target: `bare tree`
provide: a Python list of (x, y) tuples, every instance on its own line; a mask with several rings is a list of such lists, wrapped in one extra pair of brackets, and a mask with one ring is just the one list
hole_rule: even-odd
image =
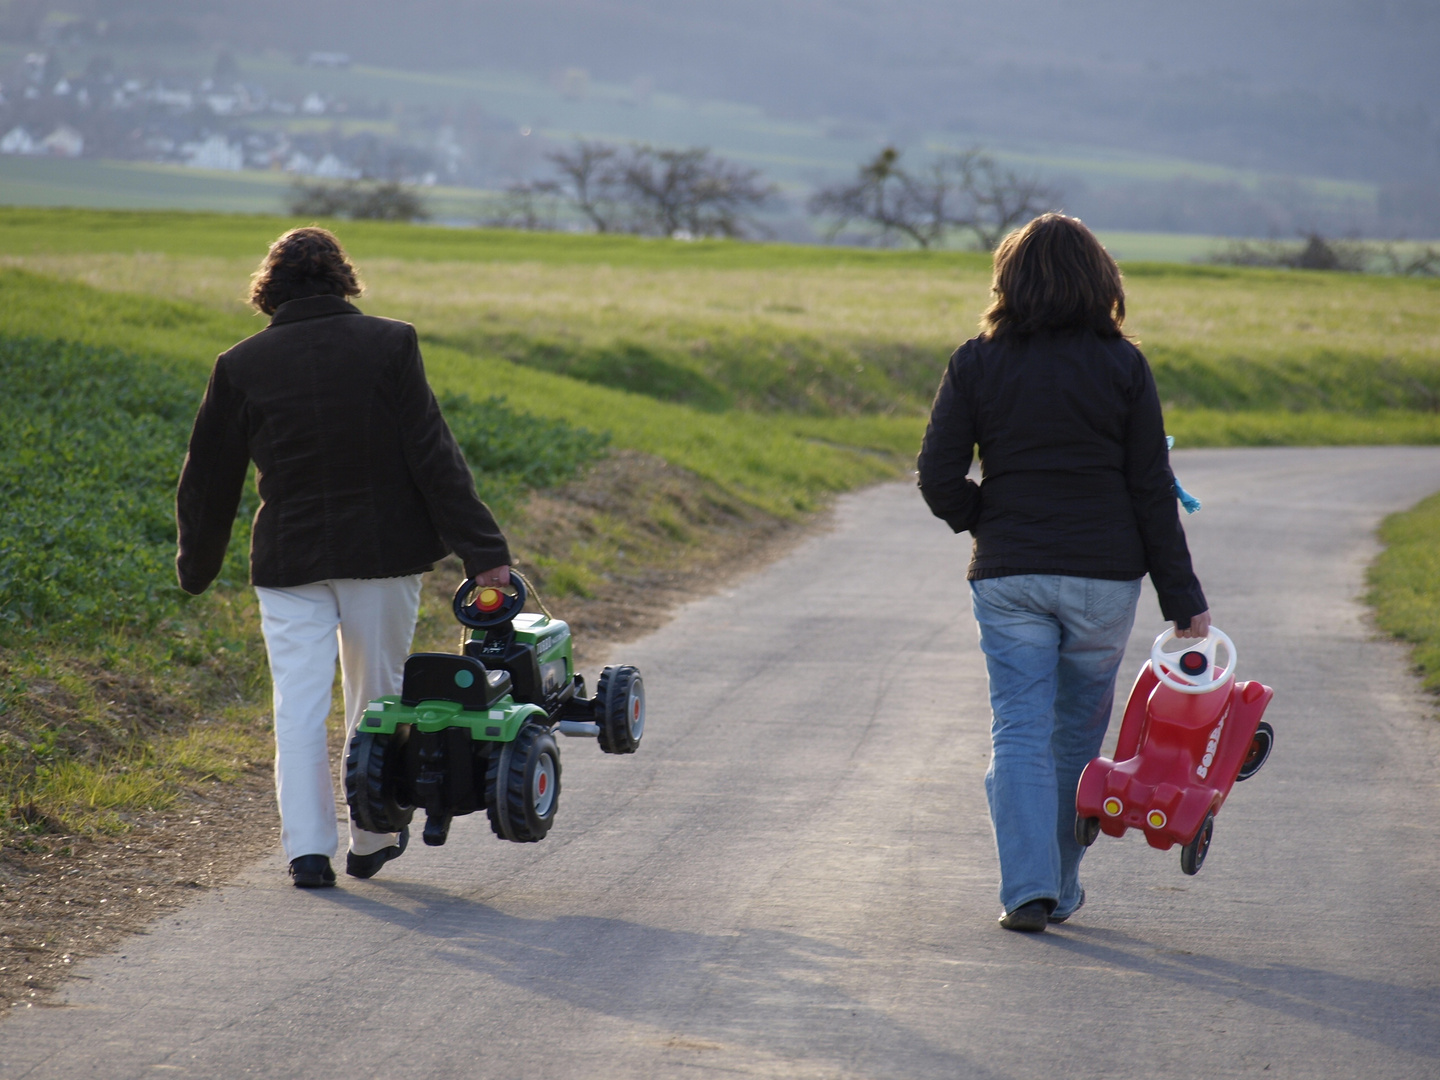
[(1011, 230), (1053, 207), (1061, 198), (1060, 192), (1044, 184), (1035, 176), (1025, 176), (1001, 167), (996, 160), (977, 147), (949, 159), (953, 171), (971, 203), (968, 219), (959, 224), (973, 231), (984, 251), (993, 251)]
[(811, 213), (830, 219), (827, 231), (831, 239), (855, 221), (878, 227), (883, 242), (904, 235), (926, 250), (957, 232), (970, 231), (986, 250), (992, 250), (1009, 230), (1044, 211), (1060, 195), (1036, 179), (1002, 169), (992, 157), (977, 148), (958, 154), (939, 156), (915, 174), (900, 166), (901, 151), (888, 146), (873, 159), (861, 165), (854, 181), (818, 190), (808, 203)]
[(861, 221), (880, 228), (882, 242), (887, 242), (897, 233), (908, 237), (924, 248), (928, 248), (942, 236), (947, 224), (944, 219), (927, 216), (926, 200), (916, 197), (913, 180), (899, 165), (900, 151), (893, 147), (886, 147), (870, 161), (861, 165), (855, 182), (819, 189), (808, 202), (810, 213), (829, 218), (828, 236), (832, 240), (854, 221)]
[(561, 183), (568, 187), (568, 196), (599, 233), (614, 231), (622, 221), (624, 205), (624, 171), (621, 164), (619, 147), (601, 142), (578, 140), (570, 150), (558, 150), (546, 155), (561, 176)]
[(689, 235), (695, 237), (740, 237), (749, 228), (758, 228), (751, 215), (773, 200), (777, 189), (764, 181), (758, 171), (738, 166), (712, 155), (706, 147), (677, 150), (657, 150), (644, 145), (632, 147), (624, 164), (624, 184), (635, 215), (634, 231), (668, 236)]
[(551, 231), (556, 228), (560, 202), (563, 196), (562, 185), (556, 181), (518, 181), (507, 187), (494, 215), (485, 220), (484, 224), (495, 227), (529, 230)]

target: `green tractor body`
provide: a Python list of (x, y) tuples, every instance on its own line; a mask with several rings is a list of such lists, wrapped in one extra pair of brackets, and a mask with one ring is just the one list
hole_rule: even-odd
[(470, 630), (459, 653), (416, 653), (407, 658), (400, 693), (371, 700), (351, 740), (346, 767), (346, 793), (353, 820), (366, 832), (394, 832), (408, 825), (417, 807), (426, 810), (425, 843), (444, 844), (452, 818), (484, 809), (496, 836), (519, 843), (543, 839), (553, 822), (560, 792), (560, 755), (555, 736), (594, 737), (606, 753), (632, 753), (638, 747), (645, 719), (644, 684), (634, 667), (606, 667), (593, 698), (585, 697), (585, 680), (574, 671), (572, 638), (568, 624), (547, 615), (518, 611), (527, 593), (522, 583), (494, 616), (461, 601), (474, 586), (468, 580), (456, 595), (455, 613)]

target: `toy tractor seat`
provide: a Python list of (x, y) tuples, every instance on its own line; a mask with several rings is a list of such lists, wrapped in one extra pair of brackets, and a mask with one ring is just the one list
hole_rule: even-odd
[(417, 653), (408, 657), (404, 665), (401, 698), (402, 704), (413, 707), (424, 701), (448, 701), (458, 703), (467, 711), (485, 711), (512, 691), (511, 674), (505, 670), (489, 670), (475, 657), (446, 653)]

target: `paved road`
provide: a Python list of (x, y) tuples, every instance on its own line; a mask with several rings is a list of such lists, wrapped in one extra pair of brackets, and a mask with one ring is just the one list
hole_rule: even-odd
[[(60, 1008), (27, 1010), (0, 1024), (0, 1077), (600, 1078), (728, 1074), (791, 1077), (1440, 1077), (1440, 736), (1396, 646), (1373, 635), (1357, 603), (1378, 517), (1440, 488), (1440, 449), (1195, 451), (1176, 455), (1181, 478), (1206, 504), (1188, 528), (1212, 607), (1240, 647), (1242, 673), (1273, 683), (1277, 749), (1266, 770), (1226, 804), (1202, 874), (1182, 877), (1177, 855), (1103, 837), (1085, 863), (1090, 905), (1068, 925), (1035, 937), (997, 929), (996, 870), (981, 782), (987, 759), (985, 681), (962, 577), (964, 549), (903, 484), (868, 491), (842, 501), (835, 528), (734, 589), (688, 607), (661, 632), (616, 652), (646, 669), (653, 712), (641, 754), (617, 760), (576, 739), (564, 743), (565, 786), (557, 828), (542, 845), (503, 845), (475, 818), (459, 821), (446, 849), (417, 848), (375, 880), (313, 894), (289, 888), (277, 856), (107, 957), (83, 963)], [(1128, 681), (1160, 621), (1148, 593), (1126, 665)]]

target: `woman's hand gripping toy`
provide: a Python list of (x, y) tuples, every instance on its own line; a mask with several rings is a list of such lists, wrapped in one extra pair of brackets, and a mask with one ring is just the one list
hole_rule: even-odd
[(1081, 774), (1076, 801), (1075, 839), (1087, 847), (1103, 832), (1117, 838), (1131, 828), (1143, 828), (1148, 844), (1162, 850), (1181, 844), (1181, 869), (1194, 875), (1203, 864), (1212, 839), (1215, 818), (1235, 783), (1257, 774), (1267, 759), (1275, 737), (1272, 726), (1261, 719), (1274, 691), (1259, 682), (1236, 682), (1237, 651), (1229, 636), (1212, 626), (1203, 640), (1180, 639), (1172, 628), (1159, 635), (1135, 682), (1127, 704), (1113, 760), (1097, 756)]

